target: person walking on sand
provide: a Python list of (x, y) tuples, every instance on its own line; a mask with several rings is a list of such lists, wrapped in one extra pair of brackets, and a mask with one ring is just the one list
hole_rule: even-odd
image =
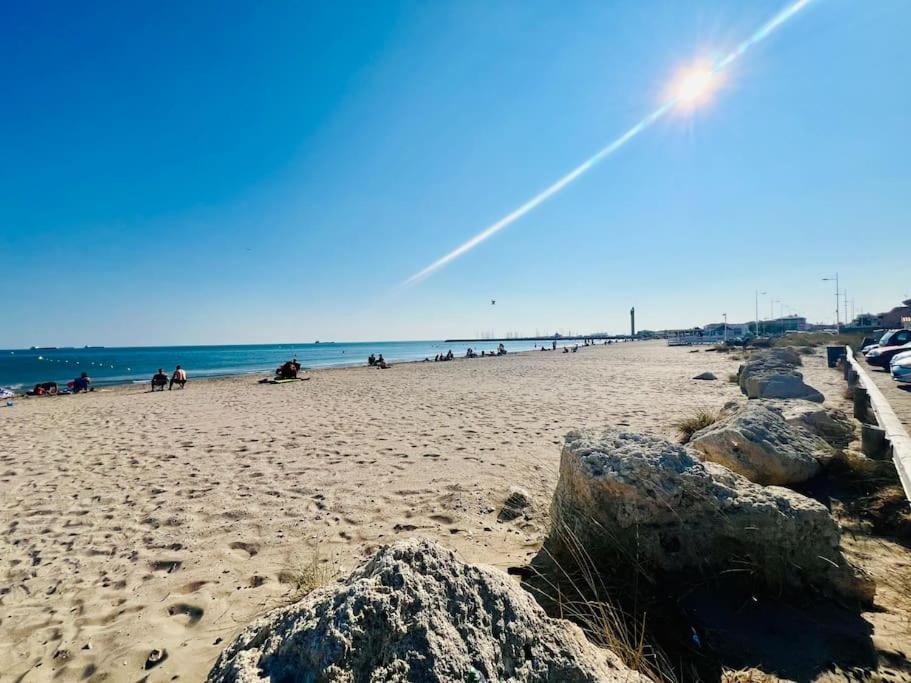
[(187, 372), (178, 364), (172, 376), (168, 387), (170, 391), (175, 383), (178, 384), (180, 389), (183, 389), (187, 381)]

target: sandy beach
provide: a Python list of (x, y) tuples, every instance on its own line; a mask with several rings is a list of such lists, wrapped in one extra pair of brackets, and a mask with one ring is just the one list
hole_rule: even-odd
[[(674, 421), (700, 407), (716, 408), (741, 394), (727, 378), (739, 365), (729, 354), (698, 352), (652, 342), (583, 348), (577, 353), (531, 352), (498, 358), (398, 365), (384, 371), (364, 367), (311, 372), (309, 381), (285, 385), (260, 385), (251, 377), (192, 382), (186, 390), (155, 393), (133, 386), (69, 397), (21, 400), (0, 418), (2, 504), (0, 508), (2, 572), (0, 602), (0, 671), (2, 680), (139, 680), (201, 680), (226, 642), (254, 617), (293, 598), (289, 576), (316, 557), (329, 570), (347, 571), (367, 553), (395, 538), (422, 535), (437, 539), (469, 561), (505, 567), (523, 563), (540, 547), (564, 434), (573, 427), (618, 425), (675, 439)], [(530, 522), (497, 523), (497, 513), (511, 485), (524, 486), (535, 500)], [(843, 383), (815, 356), (807, 374), (833, 405), (844, 406)], [(151, 650), (166, 650), (168, 659), (148, 673), (143, 667)], [(706, 370), (717, 374), (719, 381), (695, 381), (691, 377)], [(907, 626), (887, 614), (881, 617), (899, 631)]]

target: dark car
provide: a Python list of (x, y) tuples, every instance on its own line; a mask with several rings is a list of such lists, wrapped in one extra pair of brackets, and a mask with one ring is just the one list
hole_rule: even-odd
[(911, 329), (898, 329), (888, 331), (882, 334), (878, 341), (874, 341), (869, 338), (865, 338), (861, 346), (862, 352), (865, 355), (875, 348), (890, 346), (899, 346), (911, 342)]
[[(866, 360), (869, 365), (888, 369), (892, 358), (898, 354), (911, 350), (911, 339), (906, 343), (894, 345), (880, 346), (873, 349), (866, 354)], [(888, 341), (893, 341), (894, 337)]]

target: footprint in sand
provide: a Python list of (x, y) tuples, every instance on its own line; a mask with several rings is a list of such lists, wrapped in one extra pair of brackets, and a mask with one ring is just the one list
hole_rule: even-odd
[(182, 561), (178, 560), (159, 560), (150, 562), (151, 568), (155, 571), (162, 571), (168, 573), (172, 573), (177, 570), (182, 566)]
[(192, 627), (202, 619), (204, 612), (202, 608), (186, 603), (178, 603), (168, 607), (168, 612), (169, 616), (187, 616), (186, 627)]
[(251, 543), (236, 541), (229, 544), (230, 549), (245, 552), (248, 558), (252, 557), (258, 554), (259, 550), (259, 545)]
[(203, 580), (190, 582), (179, 588), (175, 592), (178, 594), (184, 595), (197, 592), (205, 585), (210, 582)]

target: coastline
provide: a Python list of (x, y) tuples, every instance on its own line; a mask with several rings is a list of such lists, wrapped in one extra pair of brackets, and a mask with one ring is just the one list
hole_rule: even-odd
[[(421, 362), (454, 347), (450, 343), (437, 340), (415, 341), (285, 344), (107, 348), (103, 347), (31, 349), (0, 353), (0, 385), (22, 396), (39, 383), (56, 382), (60, 387), (82, 371), (88, 372), (94, 387), (146, 384), (158, 368), (173, 368), (177, 362), (188, 371), (191, 379), (206, 379), (271, 373), (274, 368), (293, 357), (301, 361), (303, 370), (310, 371), (329, 368), (356, 367), (367, 360), (370, 354), (385, 354), (386, 360), (392, 363)], [(467, 348), (474, 348), (476, 353), (483, 351), (492, 352), (497, 344), (492, 341), (484, 341), (458, 349), (457, 357), (463, 357)], [(537, 344), (519, 343), (509, 352), (514, 353), (537, 350)]]
[[(0, 670), (12, 676), (79, 678), (87, 671), (119, 681), (141, 679), (150, 650), (164, 650), (168, 656), (155, 670), (155, 680), (202, 680), (225, 644), (252, 619), (293, 599), (307, 571), (329, 577), (346, 573), (379, 547), (394, 540), (416, 536), (437, 540), (466, 560), (506, 568), (524, 565), (538, 551), (547, 529), (563, 439), (570, 429), (612, 426), (676, 439), (676, 421), (703, 407), (716, 409), (741, 395), (737, 385), (724, 380), (740, 363), (729, 354), (670, 347), (660, 341), (581, 348), (578, 353), (528, 351), (490, 359), (396, 363), (389, 371), (362, 366), (312, 371), (310, 381), (279, 385), (259, 384), (244, 375), (191, 382), (186, 390), (156, 393), (130, 385), (57, 400), (23, 400), (1, 414), (0, 442), (12, 446), (1, 454), (0, 547), (7, 588), (0, 602)], [(845, 408), (842, 378), (815, 355), (805, 369), (830, 403)], [(497, 517), (512, 485), (528, 490), (532, 502), (527, 516), (506, 524)], [(718, 381), (693, 380), (701, 372), (714, 372)], [(894, 614), (867, 617), (889, 626)]]

